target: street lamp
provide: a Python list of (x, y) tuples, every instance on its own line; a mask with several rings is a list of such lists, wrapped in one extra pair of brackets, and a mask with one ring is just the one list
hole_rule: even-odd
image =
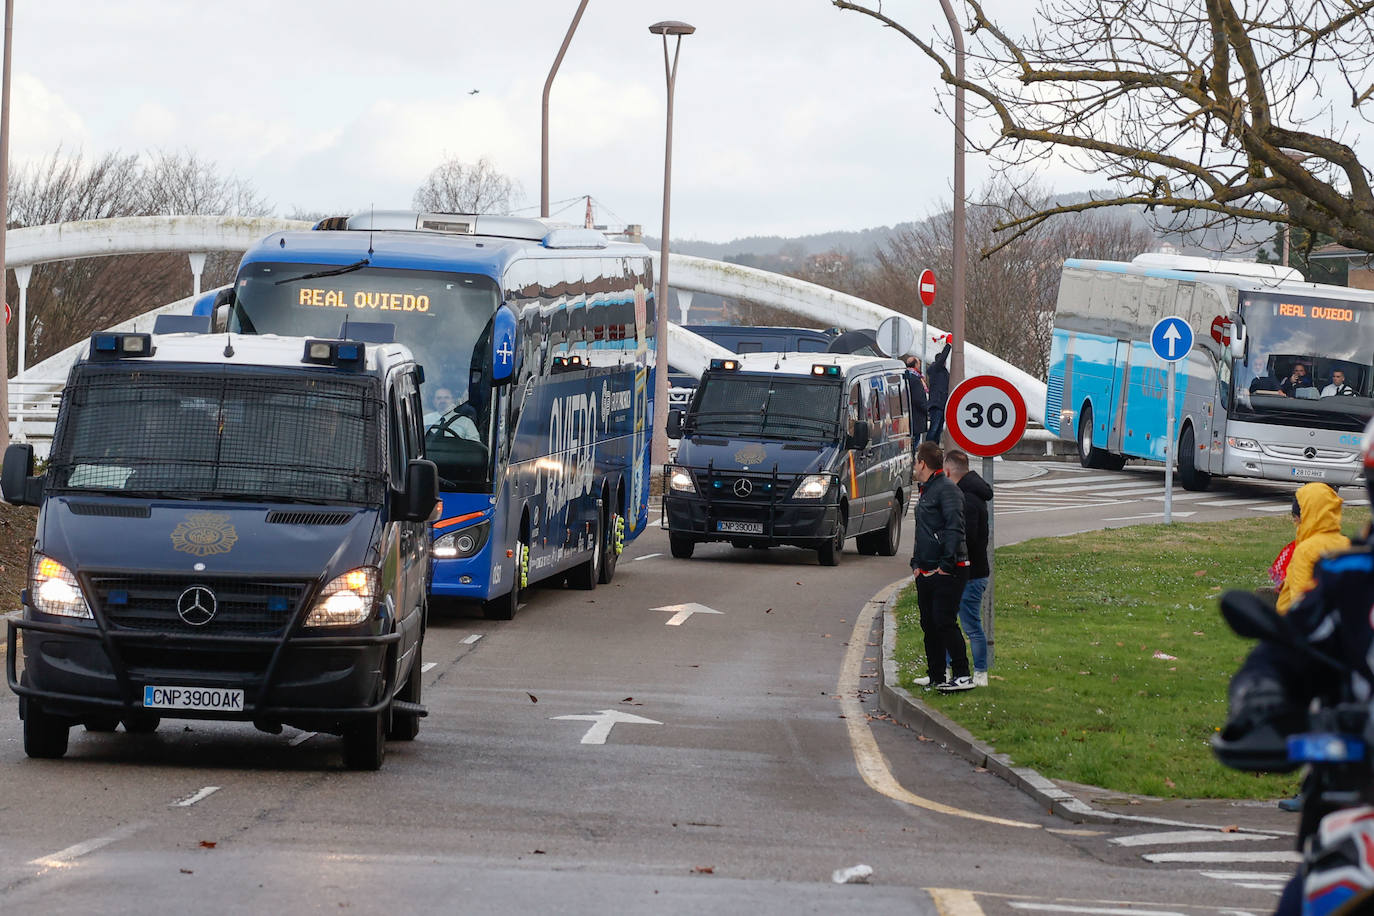
[(560, 48), (547, 77), (542, 97), (541, 140), (541, 191), (540, 214), (542, 218), (549, 218), (549, 100), (553, 81), (589, 0), (581, 0)]
[[(953, 242), (952, 325), (953, 347), (951, 355), (950, 380), (951, 389), (964, 379), (965, 298), (966, 261), (965, 202), (965, 98), (962, 84), (964, 77), (964, 46), (960, 25), (948, 0), (940, 0), (951, 30), (955, 51), (954, 155), (953, 172)], [(922, 346), (923, 354), (926, 344), (923, 340)]]
[[(656, 376), (654, 397), (655, 411), (651, 458), (655, 466), (662, 467), (667, 461), (666, 413), (668, 400), (668, 363), (667, 342), (669, 321), (667, 299), (668, 279), (670, 195), (673, 114), (675, 81), (681, 37), (695, 33), (695, 27), (680, 21), (662, 21), (649, 26), (649, 32), (663, 37), (663, 44), (667, 93), (665, 153), (660, 261), (655, 308), (656, 338)], [(668, 44), (669, 35), (676, 37), (670, 64)]]

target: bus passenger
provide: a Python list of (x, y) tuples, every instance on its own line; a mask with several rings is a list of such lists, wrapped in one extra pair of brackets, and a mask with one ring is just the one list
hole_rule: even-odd
[(1312, 386), (1312, 382), (1307, 376), (1307, 366), (1302, 361), (1294, 362), (1290, 376), (1284, 379), (1279, 386), (1280, 393), (1288, 397), (1299, 397), (1298, 390)]

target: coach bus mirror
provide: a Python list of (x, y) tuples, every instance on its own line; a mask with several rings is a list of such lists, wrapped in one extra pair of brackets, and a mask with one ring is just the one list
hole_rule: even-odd
[(669, 411), (667, 418), (667, 424), (666, 429), (667, 437), (673, 439), (678, 439), (682, 438), (682, 411), (675, 409)]
[(516, 352), (515, 346), (516, 338), (516, 318), (509, 309), (502, 307), (494, 314), (491, 333), (491, 348), (492, 383), (494, 387), (509, 383), (513, 377)]
[(235, 290), (231, 287), (216, 291), (212, 308), (213, 324), (213, 330), (218, 333), (227, 330), (229, 317), (235, 298)]
[(870, 432), (868, 423), (865, 421), (855, 421), (852, 433), (849, 434), (848, 441), (848, 449), (862, 450), (868, 447), (870, 440)]
[(0, 468), (0, 489), (6, 502), (16, 505), (36, 505), (41, 499), (43, 477), (33, 477), (34, 461), (32, 444), (10, 444), (4, 455), (3, 464)]
[(396, 514), (398, 520), (416, 522), (426, 521), (430, 518), (439, 499), (439, 477), (437, 467), (434, 462), (426, 459), (413, 459), (407, 463), (405, 486), (399, 502), (399, 509)]
[(1244, 331), (1241, 325), (1233, 323), (1229, 345), (1232, 356), (1236, 359), (1243, 359), (1245, 354), (1246, 338)]

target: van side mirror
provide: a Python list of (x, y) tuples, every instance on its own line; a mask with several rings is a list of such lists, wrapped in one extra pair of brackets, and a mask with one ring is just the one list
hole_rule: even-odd
[(668, 411), (666, 430), (667, 438), (678, 439), (682, 438), (682, 411), (678, 409)]
[(44, 477), (33, 477), (34, 463), (32, 444), (12, 444), (6, 450), (0, 470), (0, 489), (6, 502), (16, 505), (37, 505), (41, 502)]
[(439, 501), (439, 477), (436, 463), (426, 459), (413, 459), (407, 463), (405, 486), (398, 501), (398, 508), (393, 514), (396, 520), (418, 522), (429, 521)]
[(868, 447), (870, 440), (870, 433), (869, 424), (865, 421), (856, 421), (852, 432), (848, 437), (848, 449), (862, 450)]

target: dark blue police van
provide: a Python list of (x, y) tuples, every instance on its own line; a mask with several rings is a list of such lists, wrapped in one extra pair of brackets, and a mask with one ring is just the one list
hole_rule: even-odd
[(877, 357), (833, 354), (766, 353), (742, 355), (739, 359), (712, 360), (686, 411), (669, 412), (668, 437), (680, 439), (674, 462), (665, 469), (663, 522), (668, 529), (672, 556), (690, 559), (698, 542), (727, 541), (738, 547), (798, 546), (817, 550), (821, 565), (838, 565), (846, 539), (854, 538), (859, 552), (893, 557), (899, 549), (901, 522), (912, 495), (912, 451), (908, 396), (901, 362)]
[[(166, 319), (150, 334), (97, 334), (67, 380), (45, 473), (35, 477), (32, 445), (12, 445), (5, 453), (0, 483), (7, 502), (40, 506), (21, 618), (8, 620), (7, 682), (19, 697), (25, 748), (30, 757), (61, 757), (68, 749), (69, 729), (152, 731), (163, 717), (246, 721), (275, 734), (285, 725), (341, 735), (346, 766), (376, 770), (384, 759), (386, 739), (413, 740), (423, 714), (420, 685), (430, 538), (428, 522), (438, 503), (438, 470), (424, 457), (419, 368), (406, 348), (395, 343), (173, 332), (195, 323), (208, 331), (208, 319)], [(359, 336), (387, 342), (389, 326), (353, 324)]]

